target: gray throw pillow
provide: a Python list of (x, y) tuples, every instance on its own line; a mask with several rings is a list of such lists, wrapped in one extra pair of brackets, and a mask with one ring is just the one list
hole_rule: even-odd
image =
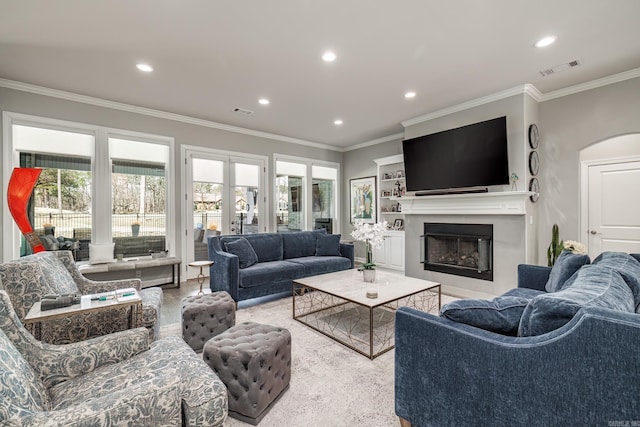
[(443, 306), (441, 310), (441, 316), (453, 321), (470, 325), (489, 331), (505, 335), (515, 336), (518, 330), (521, 316), (530, 299), (525, 297), (505, 296), (500, 296), (492, 300), (470, 299), (463, 299), (452, 302)]
[(533, 299), (527, 306), (522, 315), (518, 331), (518, 336), (537, 336), (558, 329), (570, 321), (582, 307), (600, 307), (625, 312), (634, 312), (634, 297), (629, 287), (618, 272), (610, 268), (597, 265), (588, 265), (583, 267), (567, 282), (567, 286), (560, 291), (541, 295)]
[(258, 262), (258, 258), (256, 253), (251, 245), (246, 238), (241, 237), (233, 241), (229, 241), (225, 243), (226, 250), (230, 253), (237, 256), (239, 260), (239, 268), (243, 269), (252, 266)]
[(316, 244), (316, 251), (315, 256), (341, 256), (340, 249), (340, 242), (341, 234), (318, 234)]
[(635, 309), (636, 312), (640, 312), (640, 262), (634, 257), (629, 254), (620, 252), (605, 252), (596, 257), (592, 264), (611, 268), (615, 270), (620, 274), (631, 290), (634, 295)]
[(565, 250), (561, 254), (556, 261), (550, 273), (549, 278), (545, 286), (546, 292), (556, 292), (561, 290), (564, 286), (566, 281), (577, 271), (584, 265), (589, 264), (590, 262), (588, 255), (583, 255), (573, 254), (571, 251)]

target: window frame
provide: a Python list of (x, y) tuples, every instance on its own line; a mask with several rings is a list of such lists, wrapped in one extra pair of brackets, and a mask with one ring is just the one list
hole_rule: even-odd
[(332, 162), (274, 153), (273, 156), (273, 168), (272, 181), (275, 185), (271, 190), (274, 195), (272, 205), (272, 219), (271, 228), (277, 231), (277, 223), (278, 201), (276, 195), (275, 184), (277, 181), (277, 162), (281, 161), (301, 164), (306, 166), (306, 174), (303, 189), (304, 210), (305, 214), (304, 219), (304, 230), (312, 230), (314, 225), (313, 214), (313, 197), (311, 197), (313, 189), (313, 166), (319, 166), (336, 170), (336, 175), (334, 201), (335, 205), (335, 218), (333, 218), (333, 234), (341, 234), (341, 212), (340, 208), (341, 204), (341, 167), (340, 163)]
[[(92, 181), (91, 186), (92, 202), (92, 242), (102, 244), (113, 242), (111, 226), (101, 228), (98, 224), (111, 224), (111, 161), (109, 151), (109, 138), (120, 138), (169, 146), (169, 157), (165, 166), (166, 192), (166, 204), (165, 211), (167, 227), (166, 244), (170, 254), (174, 256), (176, 252), (175, 199), (175, 168), (174, 153), (175, 139), (170, 137), (114, 128), (55, 119), (5, 111), (3, 115), (3, 198), (13, 169), (19, 166), (19, 152), (14, 149), (13, 136), (13, 125), (21, 125), (91, 135), (95, 138), (91, 162)], [(20, 253), (20, 233), (5, 203), (3, 207), (3, 233), (2, 258), (4, 262), (18, 258)], [(106, 194), (110, 197), (97, 197)]]

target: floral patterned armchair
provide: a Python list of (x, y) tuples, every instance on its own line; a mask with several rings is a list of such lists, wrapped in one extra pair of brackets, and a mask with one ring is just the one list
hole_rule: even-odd
[[(150, 339), (154, 340), (159, 334), (159, 315), (163, 298), (162, 290), (158, 288), (151, 288), (140, 290), (140, 279), (131, 279), (108, 281), (95, 281), (85, 278), (78, 269), (70, 251), (47, 251), (27, 256), (0, 265), (0, 288), (8, 293), (18, 317), (22, 321), (34, 303), (40, 301), (44, 294), (91, 294), (132, 287), (138, 290), (142, 299), (143, 309), (143, 324), (149, 331)], [(116, 307), (111, 310), (74, 315), (49, 321), (42, 325), (42, 341), (54, 344), (67, 344), (127, 329), (129, 308)]]
[(0, 426), (106, 426), (129, 425), (175, 426), (182, 424), (192, 426), (221, 426), (227, 415), (227, 391), (224, 385), (208, 366), (178, 337), (165, 338), (149, 345), (149, 334), (145, 328), (133, 329), (67, 345), (53, 345), (39, 342), (23, 327), (13, 308), (6, 292), (0, 290)]

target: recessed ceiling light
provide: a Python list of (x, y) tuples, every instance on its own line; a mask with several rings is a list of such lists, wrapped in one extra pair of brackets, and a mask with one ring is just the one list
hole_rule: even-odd
[(538, 48), (543, 47), (544, 47), (548, 46), (552, 44), (557, 40), (557, 36), (548, 36), (541, 39), (533, 45)]
[(267, 105), (271, 102), (269, 100), (265, 98), (260, 98), (258, 102), (262, 105)]
[(140, 71), (147, 72), (151, 72), (153, 71), (153, 67), (150, 66), (150, 65), (142, 63), (137, 63), (136, 66)]
[(336, 59), (336, 55), (334, 52), (328, 51), (323, 54), (322, 59), (326, 62), (332, 62)]
[(339, 119), (335, 119), (337, 120), (334, 120), (334, 124), (339, 126), (340, 125), (344, 124), (343, 123), (343, 120)]
[(404, 97), (408, 99), (414, 98), (416, 95), (416, 93), (412, 91), (410, 91), (405, 93)]

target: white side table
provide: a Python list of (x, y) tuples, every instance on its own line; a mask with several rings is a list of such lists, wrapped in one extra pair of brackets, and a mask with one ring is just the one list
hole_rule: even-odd
[(205, 280), (205, 276), (203, 272), (203, 268), (212, 266), (214, 263), (214, 261), (208, 260), (202, 261), (195, 261), (188, 264), (189, 267), (199, 267), (199, 273), (197, 277), (197, 280), (199, 284), (199, 291), (197, 295), (204, 295), (203, 288), (203, 284)]

